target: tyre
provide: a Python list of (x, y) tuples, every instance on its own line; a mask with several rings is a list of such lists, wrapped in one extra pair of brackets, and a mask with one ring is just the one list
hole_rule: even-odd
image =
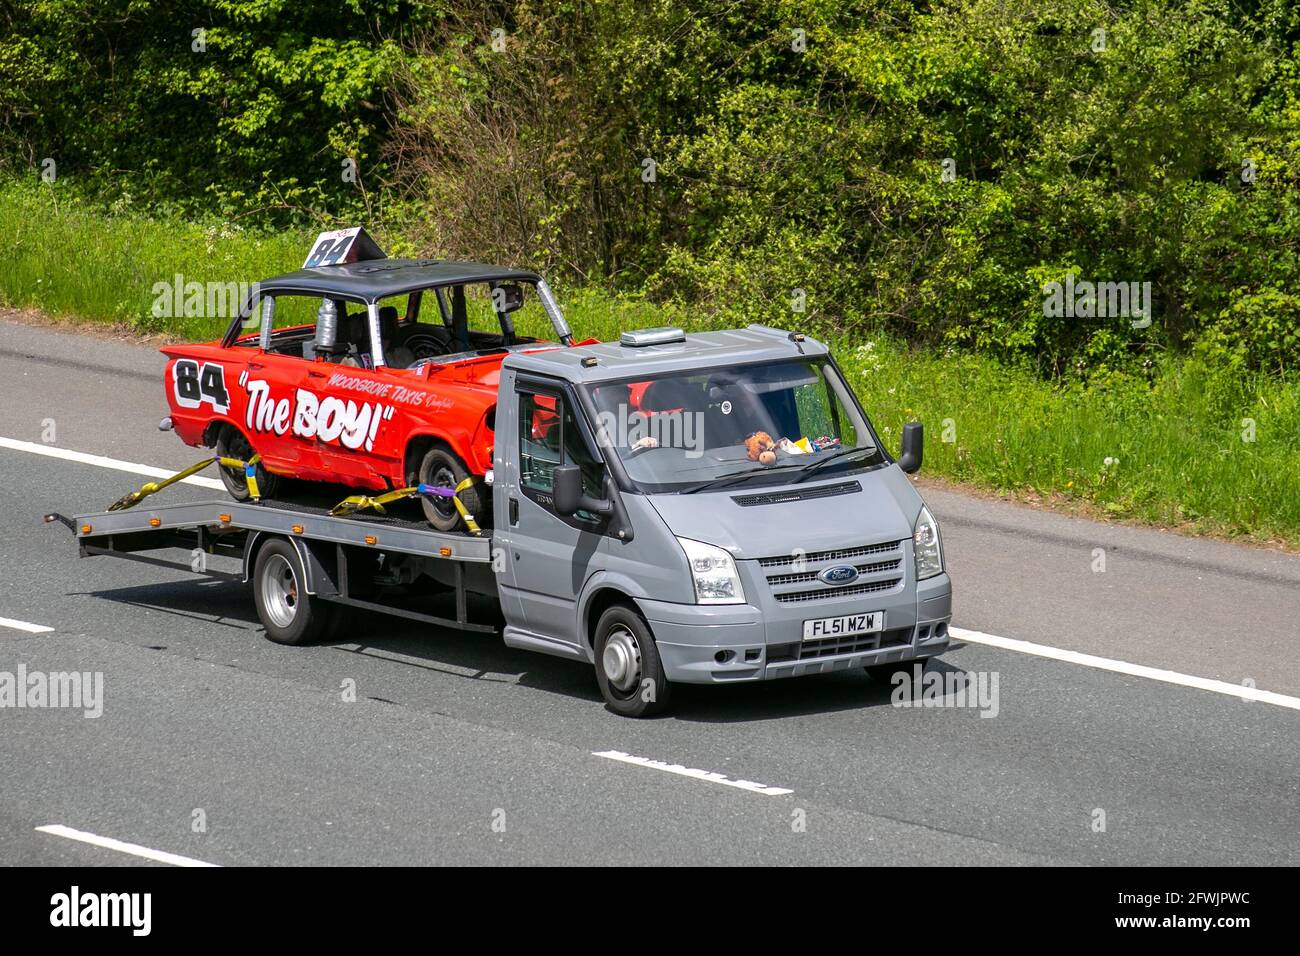
[(626, 605), (614, 605), (603, 612), (597, 622), (594, 636), (595, 666), (598, 685), (609, 709), (622, 716), (638, 718), (649, 716), (667, 707), (670, 690), (653, 636), (645, 622), (635, 610)]
[[(435, 446), (425, 453), (418, 470), (418, 483), (454, 489), (462, 481), (471, 474), (459, 458), (445, 447)], [(422, 497), (421, 502), (426, 519), (431, 526), (440, 531), (453, 531), (463, 525), (460, 514), (451, 499)], [(485, 487), (480, 483), (475, 483), (461, 492), (459, 496), (466, 509), (482, 528), (490, 525), (490, 497), (482, 493)]]
[[(239, 430), (230, 425), (222, 425), (219, 431), (216, 443), (216, 453), (221, 456), (247, 461), (255, 454), (254, 450), (249, 442)], [(237, 501), (247, 501), (251, 499), (244, 473), (242, 469), (219, 466), (221, 479), (228, 493)], [(255, 479), (262, 498), (274, 498), (278, 485), (278, 477), (268, 472), (260, 462), (255, 468)]]
[(287, 541), (277, 538), (265, 543), (258, 552), (253, 574), (254, 596), (258, 615), (266, 631), (267, 638), (276, 643), (290, 645), (303, 645), (326, 639), (332, 620), (332, 608), (325, 602), (313, 599), (307, 592), (304, 574), (298, 551)]
[(865, 671), (873, 680), (889, 686), (894, 686), (895, 674), (903, 674), (908, 680), (915, 682), (917, 675), (916, 668), (918, 664), (923, 675), (932, 658), (922, 658), (907, 661), (865, 666)]

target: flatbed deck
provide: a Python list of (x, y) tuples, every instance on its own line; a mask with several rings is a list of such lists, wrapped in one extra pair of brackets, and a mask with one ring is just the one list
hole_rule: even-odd
[[(249, 582), (259, 547), (272, 539), (290, 541), (298, 557), (305, 595), (329, 602), (443, 626), (499, 634), (499, 621), (471, 620), (467, 580), (492, 580), (492, 537), (439, 531), (405, 513), (330, 515), (328, 506), (312, 501), (237, 502), (227, 499), (149, 506), (146, 502), (127, 510), (94, 512), (69, 518), (59, 514), (45, 515), (46, 522), (58, 521), (74, 531), (81, 557), (115, 557), (231, 581)], [(411, 555), (441, 569), (431, 589), (419, 594), (404, 586), (389, 586), (377, 571), (380, 555)], [(209, 566), (208, 555), (242, 562), (242, 571), (222, 570)], [(432, 612), (431, 604), (448, 597), (454, 600), (454, 617)], [(176, 549), (189, 553), (176, 557)]]
[(114, 548), (112, 539), (139, 534), (152, 534), (162, 541), (165, 532), (207, 530), (208, 534), (218, 538), (229, 532), (258, 532), (423, 556), (475, 563), (489, 563), (492, 556), (491, 537), (436, 531), (423, 522), (393, 514), (385, 515), (359, 514), (342, 517), (331, 516), (327, 507), (298, 502), (238, 502), (227, 499), (152, 506), (145, 503), (129, 510), (96, 512), (70, 518), (73, 530), (83, 548)]

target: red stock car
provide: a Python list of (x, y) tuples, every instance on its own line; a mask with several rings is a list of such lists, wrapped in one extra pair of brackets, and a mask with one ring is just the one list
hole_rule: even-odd
[[(468, 476), (484, 477), (492, 465), (494, 415), (501, 364), (508, 351), (559, 348), (574, 341), (544, 280), (534, 272), (466, 262), (378, 258), (332, 265), (310, 265), (301, 270), (259, 283), (220, 342), (162, 348), (169, 359), (165, 376), (172, 425), (187, 445), (213, 447), (220, 455), (246, 460), (261, 455), (255, 476), (263, 497), (274, 498), (279, 477), (344, 484), (357, 489), (384, 491), (420, 483), (453, 488)], [(562, 344), (517, 336), (512, 315), (522, 304), (526, 288), (531, 285)], [(443, 531), (455, 530), (461, 520), (451, 500), (421, 498), (428, 523)], [(491, 521), (490, 489), (477, 482), (459, 495), (467, 510), (482, 522)], [(243, 501), (250, 495), (242, 471), (222, 467), (222, 480), (232, 496)], [(497, 328), (486, 331), (470, 329), (470, 304), (495, 315)], [(483, 285), (489, 294), (471, 302), (468, 290)], [(299, 316), (299, 323), (281, 327), (286, 314)], [(315, 324), (301, 324), (315, 310)]]

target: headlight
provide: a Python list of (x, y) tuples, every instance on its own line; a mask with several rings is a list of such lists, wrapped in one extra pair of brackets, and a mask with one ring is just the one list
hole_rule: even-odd
[(937, 523), (927, 508), (923, 506), (916, 520), (913, 538), (916, 575), (918, 580), (923, 580), (940, 574), (944, 571), (941, 542)]
[(692, 576), (697, 604), (737, 604), (745, 602), (743, 590), (733, 558), (725, 549), (686, 538), (677, 538), (686, 555)]

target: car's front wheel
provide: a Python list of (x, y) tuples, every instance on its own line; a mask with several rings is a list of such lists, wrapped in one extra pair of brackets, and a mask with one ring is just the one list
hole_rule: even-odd
[[(255, 454), (251, 444), (239, 430), (230, 425), (221, 425), (215, 445), (218, 456), (247, 461)], [(243, 469), (220, 465), (219, 470), (222, 482), (229, 494), (237, 501), (249, 501), (251, 496)], [(264, 498), (273, 498), (278, 486), (278, 478), (270, 473), (259, 463), (255, 468), (255, 478), (260, 496)]]

